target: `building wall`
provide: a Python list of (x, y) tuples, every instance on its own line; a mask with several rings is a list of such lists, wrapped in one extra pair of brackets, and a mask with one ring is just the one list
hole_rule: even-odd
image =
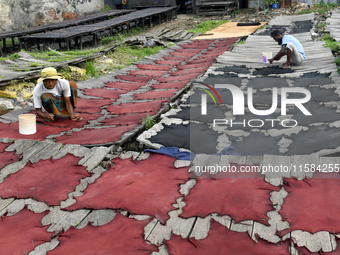
[(104, 9), (104, 0), (0, 0), (0, 32), (7, 31), (20, 30), (45, 24), (57, 22), (82, 16), (87, 13), (95, 13)]

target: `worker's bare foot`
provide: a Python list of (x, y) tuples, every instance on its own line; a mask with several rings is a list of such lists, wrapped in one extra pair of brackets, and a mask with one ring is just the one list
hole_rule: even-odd
[(72, 121), (78, 122), (83, 120), (82, 117), (77, 114), (74, 115), (70, 117)]
[(290, 68), (290, 64), (285, 63), (278, 68), (282, 69), (286, 69)]

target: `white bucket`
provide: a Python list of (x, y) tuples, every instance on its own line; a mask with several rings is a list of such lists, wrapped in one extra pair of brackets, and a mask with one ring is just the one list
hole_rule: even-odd
[(32, 114), (23, 114), (19, 115), (19, 133), (23, 135), (31, 135), (36, 133), (36, 115)]
[(263, 63), (269, 63), (268, 59), (272, 58), (272, 52), (263, 52), (262, 55)]

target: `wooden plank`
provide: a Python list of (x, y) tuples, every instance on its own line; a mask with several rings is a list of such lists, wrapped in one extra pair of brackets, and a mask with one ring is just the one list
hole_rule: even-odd
[[(84, 147), (85, 146), (76, 145), (72, 151), (72, 153), (74, 156), (81, 157), (89, 157), (93, 154), (92, 153), (91, 149)], [(86, 158), (85, 162), (87, 160)]]
[(7, 123), (4, 121), (14, 122), (18, 122), (18, 116), (21, 114), (23, 114), (31, 112), (34, 108), (32, 105), (31, 107), (27, 107), (20, 109), (15, 110), (8, 113), (4, 115), (1, 115), (0, 119), (1, 121)]
[(0, 176), (0, 183), (2, 183), (7, 176), (18, 171), (26, 166), (27, 162), (28, 161), (21, 161), (23, 160), (16, 162), (7, 165), (2, 168), (1, 167)]
[(29, 148), (33, 146), (33, 145), (38, 142), (34, 140), (28, 140), (20, 139), (13, 142), (15, 143), (11, 145), (4, 150), (7, 151), (16, 151), (15, 155), (19, 155), (21, 154)]
[[(214, 167), (219, 164), (221, 157), (218, 155), (213, 155), (199, 154), (198, 156), (197, 154), (192, 163), (192, 167), (187, 171), (192, 172), (197, 176), (200, 176), (205, 172), (208, 170), (208, 166), (209, 167), (215, 166)], [(211, 174), (215, 174), (218, 172), (210, 172)], [(209, 168), (209, 171), (212, 170), (216, 170), (215, 168), (211, 169)]]
[(36, 143), (31, 147), (25, 151), (23, 152), (22, 161), (24, 161), (28, 162), (31, 158), (32, 157), (37, 153), (38, 153), (44, 149), (44, 148), (48, 146), (53, 142), (51, 141), (40, 141)]
[(59, 243), (58, 237), (54, 237), (56, 238), (52, 238), (50, 242), (45, 242), (35, 247), (33, 251), (30, 252), (31, 255), (45, 254), (49, 251), (52, 250), (58, 246), (60, 242)]
[(134, 161), (135, 160), (136, 160), (140, 154), (140, 152), (132, 151), (128, 151), (126, 152), (121, 155), (120, 156), (121, 159), (127, 159), (132, 157)]
[(321, 252), (332, 252), (334, 249), (332, 243), (336, 243), (335, 238), (335, 237), (328, 232), (324, 231), (316, 232), (318, 233), (313, 234), (307, 231), (295, 230), (290, 233), (291, 237), (284, 235), (283, 240), (290, 238), (290, 240), (294, 240), (294, 243), (298, 245), (296, 246), (302, 247), (302, 246), (306, 247), (309, 251), (313, 253)]
[(183, 40), (183, 38), (189, 33), (187, 31), (183, 31), (182, 33), (177, 36), (172, 38), (172, 40)]
[(210, 228), (211, 217), (210, 215), (205, 218), (197, 217), (197, 218), (190, 234), (190, 238), (195, 238), (196, 240), (200, 240), (206, 238), (208, 235)]
[(25, 199), (25, 203), (28, 209), (34, 212), (35, 213), (41, 213), (46, 211), (49, 210), (49, 206), (45, 203), (43, 202), (37, 201), (31, 198), (27, 199)]
[(0, 213), (0, 217), (5, 214), (7, 215), (5, 216), (11, 216), (21, 211), (25, 206), (25, 200), (23, 199), (15, 199), (12, 203), (8, 204)]
[(0, 142), (3, 143), (11, 143), (15, 142), (15, 139), (7, 138), (0, 138)]
[[(290, 162), (290, 157), (286, 156), (285, 156), (264, 155), (263, 160), (262, 170), (262, 174), (265, 175), (265, 181), (275, 186), (278, 186), (283, 184), (283, 178), (289, 178), (291, 177), (290, 168), (289, 170)], [(279, 171), (274, 171), (274, 169), (279, 169)], [(282, 166), (287, 168), (283, 169)]]
[(87, 171), (91, 172), (95, 167), (99, 165), (106, 156), (109, 153), (110, 149), (106, 147), (101, 147), (97, 148), (94, 148), (92, 149), (93, 151), (91, 155), (87, 157), (85, 157), (81, 160), (79, 161), (79, 165), (80, 164), (87, 167)]
[(276, 234), (277, 230), (275, 225), (273, 226), (267, 226), (254, 221), (254, 224), (252, 232), (252, 239), (257, 242), (257, 240), (259, 236), (260, 238), (266, 240), (271, 243), (276, 243), (280, 242), (281, 238), (277, 235)]
[(52, 142), (45, 147), (41, 151), (37, 153), (33, 156), (32, 155), (31, 160), (30, 158), (31, 163), (36, 163), (41, 160), (45, 160), (49, 158), (60, 149), (61, 145), (62, 144)]
[(43, 226), (47, 225), (51, 225), (47, 230), (47, 231), (52, 232), (56, 232), (61, 233), (59, 232), (65, 231), (65, 232), (71, 227), (75, 227), (92, 211), (85, 209), (83, 209), (70, 212), (61, 210), (57, 207), (55, 207), (45, 216), (42, 218), (41, 222)]
[(2, 199), (0, 196), (0, 215), (2, 210), (3, 211), (8, 205), (12, 203), (15, 199), (14, 197), (6, 199)]
[[(295, 156), (290, 156), (290, 163), (293, 167), (291, 169), (291, 177), (293, 177), (299, 180), (301, 180), (305, 178), (310, 179), (308, 178), (312, 178), (313, 174), (311, 171), (305, 171), (304, 169), (304, 165), (306, 164), (310, 164), (319, 165), (320, 161), (318, 155), (293, 155)], [(299, 168), (302, 164), (303, 168)]]
[(80, 180), (80, 184), (76, 186), (75, 191), (72, 192), (68, 194), (68, 199), (64, 200), (66, 201), (61, 201), (60, 206), (61, 208), (65, 208), (70, 206), (76, 203), (75, 197), (78, 197), (83, 195), (84, 191), (88, 186), (88, 184), (90, 184), (94, 183), (96, 179), (98, 179), (101, 175), (101, 174), (107, 170), (100, 166), (99, 166), (92, 170), (92, 174), (90, 177), (86, 177)]
[(80, 147), (80, 145), (68, 144), (64, 145), (66, 146), (61, 146), (58, 151), (55, 152), (52, 157), (53, 160), (62, 158), (64, 156), (68, 153), (72, 154), (72, 152), (75, 148)]
[(158, 246), (162, 244), (164, 239), (169, 240), (171, 236), (171, 229), (170, 227), (166, 225), (162, 225), (158, 220), (155, 219), (146, 225), (144, 229), (144, 233), (145, 239), (153, 244)]
[[(171, 232), (177, 235), (179, 235), (183, 238), (188, 238), (195, 223), (196, 219), (196, 217), (193, 217), (186, 219), (179, 217), (178, 218), (178, 214), (176, 211), (172, 211), (173, 213), (170, 218), (165, 224), (171, 228)], [(195, 232), (195, 236), (199, 237), (199, 233)], [(200, 225), (196, 230), (199, 231), (199, 230)]]
[(229, 229), (230, 229), (233, 219), (228, 215), (222, 215), (222, 216), (217, 213), (213, 213), (212, 215), (211, 213), (211, 218), (218, 222), (222, 225), (228, 228)]
[(191, 33), (189, 33), (181, 40), (187, 41), (185, 40), (189, 40), (195, 36), (192, 35), (194, 34), (190, 32)]
[(104, 225), (112, 221), (116, 215), (118, 213), (114, 210), (108, 209), (103, 209), (101, 210), (95, 210), (90, 213), (80, 222), (79, 223), (76, 228), (78, 229), (82, 229), (90, 223), (94, 226), (99, 226)]
[(248, 232), (249, 235), (251, 235), (253, 226), (254, 225), (254, 221), (250, 220), (243, 221), (239, 223), (237, 223), (233, 220), (232, 220), (230, 228), (231, 231), (242, 232)]

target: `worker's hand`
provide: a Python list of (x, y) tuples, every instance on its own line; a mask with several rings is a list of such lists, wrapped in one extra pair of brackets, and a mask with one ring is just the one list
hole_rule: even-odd
[(50, 122), (53, 121), (54, 121), (54, 115), (51, 113), (50, 113), (46, 116), (46, 120)]
[(274, 59), (272, 58), (267, 60), (269, 61), (268, 62), (271, 64), (273, 63)]
[(81, 121), (82, 121), (82, 117), (77, 114), (75, 114), (70, 117), (71, 120), (76, 122)]

